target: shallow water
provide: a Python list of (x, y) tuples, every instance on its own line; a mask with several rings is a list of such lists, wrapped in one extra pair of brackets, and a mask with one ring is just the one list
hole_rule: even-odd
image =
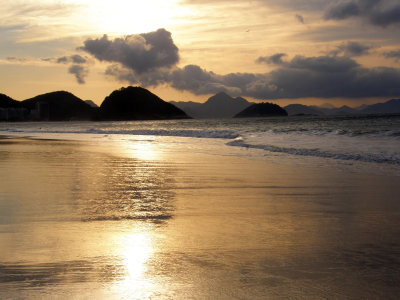
[(278, 299), (282, 298), (351, 299), (369, 298), (397, 299), (400, 295), (400, 206), (397, 195), (400, 176), (388, 176), (345, 170), (328, 166), (315, 168), (283, 161), (263, 159), (242, 149), (216, 152), (223, 146), (206, 139), (189, 140), (181, 138), (172, 143), (166, 138), (142, 138), (114, 141), (71, 141), (12, 139), (0, 140), (0, 298), (14, 299), (57, 298), (88, 299)]

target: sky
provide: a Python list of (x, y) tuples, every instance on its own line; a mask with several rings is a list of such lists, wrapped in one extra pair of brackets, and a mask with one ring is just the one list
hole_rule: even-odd
[(396, 0), (229, 0), (115, 0), (111, 1), (101, 0), (0, 0), (0, 92), (20, 101), (50, 91), (66, 90), (85, 100), (89, 99), (99, 104), (114, 90), (127, 85), (143, 86), (167, 101), (194, 101), (203, 102), (212, 95), (221, 91), (255, 101), (269, 101), (284, 105), (291, 103), (316, 104), (331, 103), (337, 106), (345, 104), (351, 106), (385, 101), (400, 96), (400, 2)]

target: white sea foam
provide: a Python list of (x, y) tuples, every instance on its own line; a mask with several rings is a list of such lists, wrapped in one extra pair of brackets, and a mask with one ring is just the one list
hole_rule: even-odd
[(266, 151), (273, 152), (284, 153), (292, 155), (305, 156), (310, 156), (326, 158), (345, 160), (368, 162), (381, 163), (386, 163), (391, 164), (400, 165), (400, 153), (395, 153), (381, 152), (377, 153), (369, 152), (352, 153), (351, 151), (347, 152), (343, 151), (340, 152), (336, 149), (332, 149), (331, 151), (325, 150), (322, 148), (302, 148), (300, 145), (291, 147), (286, 147), (263, 143), (263, 144), (248, 143), (242, 138), (237, 138), (232, 141), (228, 142), (227, 145), (266, 150)]

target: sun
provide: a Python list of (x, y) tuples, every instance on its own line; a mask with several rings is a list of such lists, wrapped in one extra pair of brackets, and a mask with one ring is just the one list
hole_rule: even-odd
[(112, 35), (124, 35), (142, 33), (154, 31), (160, 28), (168, 28), (173, 27), (179, 20), (183, 13), (183, 9), (179, 4), (179, 0), (115, 0), (111, 1), (107, 0), (87, 0), (82, 2), (86, 5), (89, 22), (94, 26), (99, 33), (104, 33)]

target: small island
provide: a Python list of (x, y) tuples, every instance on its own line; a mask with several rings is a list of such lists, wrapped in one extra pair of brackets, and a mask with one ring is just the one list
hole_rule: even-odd
[(279, 105), (271, 103), (265, 102), (266, 103), (262, 103), (254, 104), (246, 108), (242, 111), (234, 116), (236, 118), (262, 117), (281, 116), (287, 116), (288, 114), (285, 109), (281, 108)]

